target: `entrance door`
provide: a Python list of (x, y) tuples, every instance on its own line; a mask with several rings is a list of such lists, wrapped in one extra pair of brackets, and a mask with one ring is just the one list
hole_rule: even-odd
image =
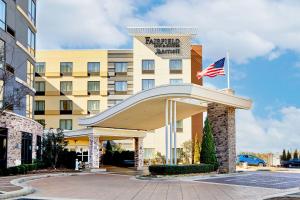
[(22, 164), (31, 164), (32, 162), (32, 135), (31, 133), (27, 133), (23, 132), (22, 135), (22, 145), (21, 156), (21, 160)]
[(2, 168), (6, 168), (7, 166), (7, 129), (1, 128), (0, 129), (0, 169)]

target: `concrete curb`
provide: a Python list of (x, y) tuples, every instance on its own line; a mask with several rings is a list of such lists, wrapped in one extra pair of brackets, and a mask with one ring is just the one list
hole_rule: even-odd
[(10, 183), (17, 186), (22, 187), (22, 189), (15, 191), (9, 192), (3, 193), (5, 194), (0, 194), (0, 199), (5, 199), (18, 197), (27, 195), (31, 194), (35, 192), (35, 190), (33, 187), (25, 185), (25, 182), (43, 178), (55, 177), (66, 176), (77, 176), (81, 175), (96, 174), (94, 173), (61, 173), (57, 174), (48, 174), (32, 176), (24, 177), (11, 180)]

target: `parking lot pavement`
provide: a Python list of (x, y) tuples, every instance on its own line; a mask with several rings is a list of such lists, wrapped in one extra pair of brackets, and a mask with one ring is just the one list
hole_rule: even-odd
[(300, 174), (298, 173), (290, 173), (270, 172), (255, 172), (243, 175), (226, 177), (205, 179), (197, 180), (198, 181), (210, 183), (226, 184), (233, 185), (251, 186), (254, 187), (272, 188), (275, 189), (288, 189), (299, 188), (300, 186)]
[(36, 193), (28, 196), (25, 198), (38, 199), (87, 199), (105, 200), (109, 199), (132, 200), (161, 200), (159, 199), (168, 200), (180, 200), (197, 200), (201, 199), (210, 200), (242, 200), (262, 199), (271, 195), (277, 194), (281, 194), (282, 190), (266, 188), (254, 188), (231, 185), (216, 185), (195, 181), (181, 181), (177, 179), (165, 180), (142, 180), (136, 179), (132, 176), (113, 174), (89, 174), (91, 175), (77, 176), (53, 177), (35, 180), (26, 183), (36, 189)]

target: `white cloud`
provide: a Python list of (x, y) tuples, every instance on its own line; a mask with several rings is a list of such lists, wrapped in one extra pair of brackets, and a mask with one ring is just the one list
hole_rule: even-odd
[(300, 1), (255, 0), (231, 0), (227, 1), (223, 0), (189, 0), (185, 1), (175, 0), (169, 0), (163, 5), (149, 13), (150, 17), (155, 19), (161, 23), (172, 24), (182, 24), (200, 27), (200, 40), (204, 45), (204, 52), (206, 57), (213, 58), (222, 55), (229, 49), (234, 60), (238, 62), (244, 62), (252, 58), (259, 56), (266, 56), (275, 51), (275, 48), (282, 49), (289, 49), (299, 51), (300, 29), (300, 13), (296, 11), (300, 8)]
[(236, 122), (237, 146), (237, 151), (266, 152), (280, 152), (284, 149), (300, 149), (299, 140), (300, 142), (300, 108), (292, 107), (283, 107), (277, 114), (281, 115), (280, 119), (276, 119), (275, 117), (271, 118), (262, 119), (262, 118), (255, 117), (252, 111), (247, 111), (241, 110), (237, 111)]
[(84, 47), (89, 48), (98, 47), (111, 47), (109, 48), (119, 47), (127, 43), (129, 38), (122, 30), (120, 27), (126, 18), (132, 14), (134, 10), (133, 1), (127, 0), (118, 1), (114, 0), (107, 1), (91, 0), (81, 1), (83, 0), (46, 0), (39, 2), (38, 13), (38, 48), (44, 49), (45, 48), (61, 48), (66, 47), (73, 48)]
[[(200, 31), (199, 41), (204, 47), (204, 57), (211, 59), (222, 56), (229, 49), (233, 60), (240, 63), (246, 62), (250, 59), (260, 56), (265, 56), (271, 60), (279, 56), (279, 52), (286, 50), (290, 50), (300, 52), (300, 12), (298, 12), (300, 5), (300, 1), (280, 0), (246, 0), (242, 1), (238, 0), (188, 0), (184, 1), (180, 0), (167, 0), (159, 4), (152, 5), (150, 0), (145, 1), (135, 0), (111, 0), (107, 1), (103, 0), (44, 0), (39, 2), (38, 13), (38, 48), (86, 47), (117, 48), (129, 44), (130, 38), (125, 30), (126, 25), (151, 25), (155, 24), (164, 25), (177, 25), (198, 26)], [(142, 11), (139, 10), (140, 6), (147, 7), (147, 3), (149, 8)]]

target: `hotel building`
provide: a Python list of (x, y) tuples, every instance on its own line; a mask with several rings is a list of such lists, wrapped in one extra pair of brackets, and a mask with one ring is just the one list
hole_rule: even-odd
[[(145, 31), (141, 34), (133, 34), (133, 49), (103, 50), (41, 50), (37, 52), (37, 61), (35, 73), (35, 88), (36, 92), (35, 101), (35, 110), (34, 112), (35, 120), (44, 125), (46, 129), (53, 128), (60, 128), (66, 130), (77, 130), (86, 128), (78, 124), (78, 119), (92, 116), (107, 109), (112, 106), (121, 102), (125, 99), (139, 92), (163, 85), (179, 85), (187, 83), (202, 85), (202, 80), (196, 80), (196, 72), (202, 69), (202, 45), (192, 45), (191, 42), (194, 33), (186, 32), (182, 33), (179, 28), (168, 33), (156, 28), (136, 28)], [(203, 117), (201, 113), (185, 119), (177, 121), (177, 147), (182, 149), (182, 143), (189, 140), (195, 140), (196, 136), (201, 141)], [(144, 158), (152, 158), (158, 152), (165, 154), (164, 128), (160, 128), (152, 131), (152, 133), (147, 135), (144, 140)], [(78, 149), (88, 149), (88, 138), (69, 138), (69, 148)], [(133, 149), (133, 142), (130, 140), (116, 140), (115, 142), (120, 143), (125, 149)], [(131, 118), (137, 118), (146, 117), (144, 116), (127, 116)], [(138, 31), (133, 28), (128, 31)], [(156, 116), (146, 116), (154, 119)]]
[(41, 143), (43, 128), (40, 124), (33, 120), (33, 100), (35, 92), (33, 87), (34, 79), (35, 54), (36, 28), (36, 0), (0, 0), (0, 168), (10, 167), (22, 164), (32, 163), (33, 160), (41, 158)]

